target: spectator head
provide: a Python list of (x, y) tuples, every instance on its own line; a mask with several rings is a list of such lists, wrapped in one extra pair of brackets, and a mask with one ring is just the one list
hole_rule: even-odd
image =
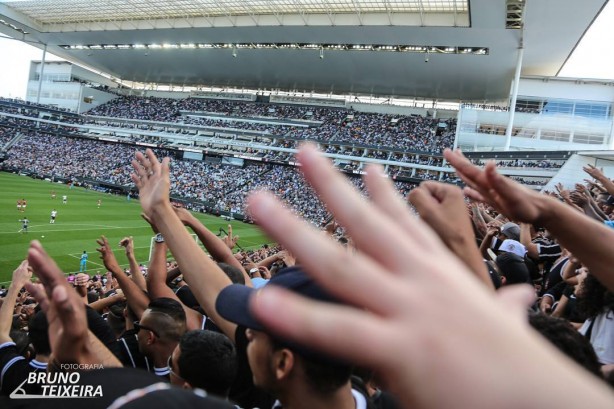
[[(301, 344), (269, 335), (264, 327), (250, 312), (249, 301), (257, 291), (249, 287), (235, 284), (227, 287), (219, 294), (216, 303), (216, 309), (224, 318), (247, 328), (246, 333), (249, 343), (247, 351), (249, 363), (256, 385), (278, 396), (291, 394), (294, 387), (306, 388), (321, 396), (328, 396), (348, 384), (352, 370), (351, 366), (327, 355), (321, 353)], [(337, 303), (339, 302), (326, 292), (299, 268), (295, 266), (281, 271), (271, 279), (268, 285), (276, 285), (311, 299), (322, 302)]]
[(504, 224), (501, 228), (501, 234), (508, 238), (509, 239), (517, 241), (521, 240), (520, 239), (520, 228), (517, 224), (510, 222)]
[(32, 345), (37, 355), (43, 355), (45, 356), (50, 355), (51, 351), (48, 334), (48, 324), (46, 316), (43, 311), (39, 311), (29, 320), (28, 330), (29, 328), (28, 334)]
[(217, 263), (222, 270), (230, 279), (234, 284), (245, 284), (245, 280), (244, 275), (239, 269), (231, 265), (224, 263)]
[(566, 320), (542, 314), (531, 314), (529, 317), (529, 324), (562, 352), (594, 375), (602, 378), (601, 367), (596, 354), (588, 338), (582, 335)]
[(107, 316), (107, 322), (115, 335), (118, 339), (124, 331), (126, 326), (125, 313), (125, 303), (121, 302), (116, 304), (109, 307), (109, 312)]
[(168, 357), (186, 330), (186, 316), (182, 306), (179, 302), (173, 299), (161, 297), (151, 301), (147, 308), (143, 313), (140, 320), (135, 327), (137, 334), (139, 346), (139, 350), (145, 355), (149, 357), (168, 353)]
[(498, 250), (500, 252), (505, 252), (512, 253), (520, 257), (524, 257), (526, 253), (526, 247), (519, 242), (511, 239), (507, 239), (503, 241)]
[(172, 384), (188, 389), (197, 388), (204, 389), (207, 393), (226, 398), (234, 381), (237, 370), (237, 361), (235, 348), (231, 341), (224, 335), (215, 331), (193, 330), (184, 334), (169, 360), (170, 380)]
[(189, 308), (196, 309), (200, 308), (199, 304), (192, 292), (189, 285), (184, 285), (179, 288), (176, 292), (177, 296), (182, 303)]
[(496, 261), (497, 266), (501, 272), (503, 284), (508, 285), (526, 283), (531, 283), (530, 274), (526, 264), (525, 263), (524, 258), (510, 252), (503, 252), (497, 256)]

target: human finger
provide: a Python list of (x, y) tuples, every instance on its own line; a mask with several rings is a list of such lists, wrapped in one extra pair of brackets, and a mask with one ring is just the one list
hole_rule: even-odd
[(142, 154), (142, 153), (137, 151), (135, 155), (135, 159), (132, 160), (131, 163), (136, 174), (141, 180), (143, 180), (147, 177), (148, 173), (148, 169), (146, 167), (146, 162), (145, 164), (146, 159)]
[(405, 230), (401, 229), (398, 223), (375, 209), (374, 205), (367, 202), (361, 196), (330, 163), (327, 159), (322, 156), (313, 145), (305, 145), (299, 151), (297, 158), (302, 165), (301, 170), (309, 183), (329, 209), (347, 230), (354, 241), (358, 249), (378, 260), (387, 267), (395, 271), (401, 271), (415, 261), (407, 255), (406, 248), (422, 248), (417, 243), (424, 239), (424, 235), (414, 229)]
[(444, 149), (444, 157), (455, 169), (458, 176), (468, 185), (475, 189), (480, 190), (487, 187), (487, 181), (483, 171), (472, 163), (458, 150), (453, 151), (449, 149)]
[(494, 203), (492, 203), (484, 197), (481, 193), (474, 189), (469, 187), (465, 187), (463, 190), (463, 194), (470, 199), (478, 202), (487, 203), (494, 206)]
[(25, 287), (28, 292), (34, 297), (44, 313), (47, 313), (49, 306), (49, 301), (44, 287), (40, 284), (26, 283)]
[(426, 228), (417, 218), (412, 215), (405, 201), (397, 194), (391, 181), (383, 175), (382, 168), (378, 165), (369, 165), (365, 177), (365, 184), (372, 200), (376, 207), (393, 220), (396, 220), (406, 231), (418, 230), (427, 237), (424, 241), (419, 241), (418, 245), (425, 247), (432, 246), (437, 240), (431, 231)]
[(76, 338), (87, 330), (85, 310), (84, 304), (78, 298), (75, 292), (64, 286), (56, 286), (52, 292), (51, 299), (63, 327), (63, 337), (67, 337)]
[[(378, 301), (372, 294), (395, 294), (399, 288), (388, 284), (388, 281), (382, 279), (384, 268), (371, 259), (360, 253), (350, 256), (344, 248), (337, 243), (324, 236), (317, 230), (303, 221), (299, 220), (272, 195), (264, 192), (254, 192), (248, 198), (248, 203), (250, 214), (259, 221), (259, 226), (274, 239), (292, 252), (310, 274), (333, 293), (351, 303), (365, 303), (367, 307), (372, 310), (392, 309), (397, 306), (390, 303), (390, 297)], [(360, 276), (360, 280), (355, 279)]]
[(61, 271), (55, 262), (44, 250), (40, 242), (35, 240), (30, 243), (30, 247), (28, 251), (28, 261), (32, 268), (35, 274), (40, 280), (48, 292), (50, 292), (52, 288), (58, 285), (67, 285), (65, 278)]
[(147, 160), (149, 170), (155, 172), (156, 172), (160, 171), (161, 167), (160, 168), (160, 163), (154, 152), (150, 149), (148, 147), (145, 152), (145, 156)]
[[(297, 342), (305, 344), (344, 360), (363, 366), (377, 366), (381, 368), (382, 361), (389, 361), (391, 356), (389, 348), (385, 341), (391, 337), (387, 336), (389, 329), (385, 320), (366, 311), (347, 306), (329, 304), (313, 301), (284, 290), (271, 287), (263, 289), (251, 300), (250, 307), (255, 316), (272, 332)], [(369, 345), (369, 353), (365, 353), (365, 345)]]

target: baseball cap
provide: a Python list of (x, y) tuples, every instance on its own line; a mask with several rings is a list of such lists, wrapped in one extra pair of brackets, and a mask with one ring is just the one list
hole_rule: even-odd
[(510, 239), (518, 241), (519, 239), (520, 241), (520, 228), (517, 224), (512, 222), (509, 222), (504, 224), (501, 228), (501, 233)]
[(505, 252), (497, 256), (496, 263), (501, 273), (506, 279), (506, 285), (525, 283), (531, 283), (530, 274), (527, 266), (524, 260), (524, 258), (510, 252)]
[[(239, 284), (233, 284), (223, 289), (218, 296), (216, 302), (216, 309), (223, 318), (250, 329), (267, 332), (264, 326), (251, 312), (249, 306), (250, 300), (257, 293), (256, 289)], [(281, 270), (269, 280), (268, 286), (277, 286), (316, 301), (339, 304), (342, 303), (327, 292), (309, 276), (305, 273), (301, 266), (294, 266)], [(277, 337), (272, 337), (278, 342), (305, 357), (333, 363), (340, 363), (338, 360), (299, 344)]]
[(515, 240), (507, 239), (502, 242), (502, 243), (498, 250), (502, 252), (506, 252), (515, 254), (520, 257), (524, 257), (526, 253), (526, 249), (524, 245)]

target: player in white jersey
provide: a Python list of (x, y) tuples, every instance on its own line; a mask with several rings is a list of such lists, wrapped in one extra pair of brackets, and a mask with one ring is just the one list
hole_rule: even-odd
[(57, 217), (57, 212), (54, 208), (51, 212), (50, 224), (54, 224), (55, 223), (56, 215)]

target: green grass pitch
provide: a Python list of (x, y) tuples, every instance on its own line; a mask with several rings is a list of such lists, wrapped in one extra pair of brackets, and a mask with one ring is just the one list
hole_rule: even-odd
[[(65, 273), (79, 271), (79, 258), (84, 249), (90, 257), (87, 266), (89, 274), (105, 271), (96, 248), (96, 239), (105, 234), (114, 249), (119, 262), (123, 266), (127, 266), (127, 260), (122, 247), (118, 243), (124, 236), (133, 236), (137, 260), (145, 264), (148, 260), (152, 231), (148, 224), (140, 217), (141, 210), (138, 200), (127, 201), (125, 197), (107, 194), (81, 188), (70, 189), (67, 185), (38, 180), (10, 173), (0, 172), (0, 285), (11, 281), (12, 272), (25, 257), (31, 240), (39, 240), (47, 251)], [(238, 243), (243, 248), (255, 248), (271, 241), (257, 227), (237, 221), (232, 221), (233, 233), (240, 236)], [(198, 218), (212, 231), (217, 233), (221, 227), (227, 230), (228, 222), (220, 218), (204, 214), (197, 214)], [(18, 233), (24, 214), (31, 221), (28, 234)], [(16, 204), (21, 197), (27, 199), (27, 208), (24, 213), (18, 212)], [(58, 212), (55, 224), (50, 224), (50, 213), (55, 208)], [(67, 205), (62, 204), (62, 195), (68, 195)], [(56, 199), (51, 198), (51, 190), (56, 191)], [(97, 207), (98, 198), (102, 200), (101, 208)]]

